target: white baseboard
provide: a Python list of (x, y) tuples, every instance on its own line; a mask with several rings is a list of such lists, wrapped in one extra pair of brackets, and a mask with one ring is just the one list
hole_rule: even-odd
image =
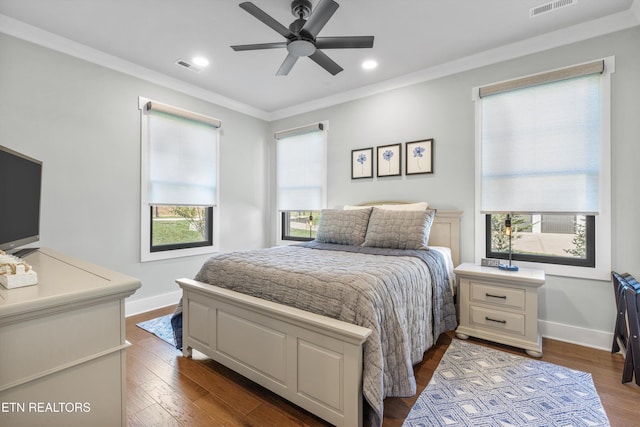
[(556, 340), (607, 351), (611, 351), (613, 337), (613, 333), (589, 329), (563, 324), (540, 320), (539, 327), (540, 332), (543, 337)]
[(182, 296), (182, 290), (172, 292), (145, 298), (129, 301), (125, 301), (125, 314), (127, 317), (164, 307), (177, 304)]
[[(539, 331), (543, 337), (556, 340), (593, 348), (610, 351), (613, 338), (613, 333), (589, 329), (547, 321), (539, 320)], [(125, 302), (125, 312), (127, 317), (168, 306), (177, 304), (182, 295), (182, 290), (172, 292), (141, 299)]]

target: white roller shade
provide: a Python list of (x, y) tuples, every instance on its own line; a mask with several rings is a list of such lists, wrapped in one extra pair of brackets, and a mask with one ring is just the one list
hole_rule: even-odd
[(486, 213), (497, 212), (566, 213), (596, 214), (599, 210), (599, 195), (601, 124), (600, 74), (590, 74), (547, 83), (505, 91), (481, 97), (481, 211)]
[(148, 197), (150, 205), (215, 206), (217, 199), (217, 128), (207, 123), (151, 109), (149, 113), (149, 180)]
[(325, 177), (324, 166), (325, 162), (324, 157), (324, 134), (316, 124), (315, 127), (303, 128), (302, 133), (296, 132), (288, 132), (276, 135), (277, 139), (277, 180), (278, 192), (277, 197), (279, 211), (318, 210), (323, 209), (323, 192)]

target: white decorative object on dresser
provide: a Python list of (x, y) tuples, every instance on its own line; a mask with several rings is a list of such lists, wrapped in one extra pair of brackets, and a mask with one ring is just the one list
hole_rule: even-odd
[(23, 257), (38, 273), (38, 285), (9, 289), (0, 288), (0, 426), (126, 426), (126, 404), (125, 350), (129, 345), (125, 338), (124, 299), (134, 293), (141, 285), (140, 280), (46, 249), (39, 250)]
[(463, 263), (455, 269), (458, 287), (460, 321), (456, 333), (458, 338), (467, 339), (471, 336), (525, 349), (528, 354), (534, 357), (542, 357), (542, 343), (538, 328), (538, 300), (537, 289), (545, 283), (545, 274), (543, 270), (523, 269), (516, 271), (507, 271), (496, 268), (480, 266), (472, 263)]

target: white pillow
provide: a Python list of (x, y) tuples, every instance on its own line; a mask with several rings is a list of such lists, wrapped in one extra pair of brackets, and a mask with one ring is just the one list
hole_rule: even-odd
[(409, 211), (418, 211), (425, 210), (429, 207), (427, 202), (419, 202), (417, 203), (397, 204), (387, 205), (383, 204), (383, 205), (377, 207), (384, 210)]
[[(377, 205), (373, 206), (374, 207), (385, 210), (416, 211), (426, 210), (428, 207), (428, 202), (419, 202), (417, 203), (395, 204), (389, 204)], [(373, 207), (370, 205), (345, 205), (342, 210), (348, 210), (365, 209)]]
[(365, 209), (369, 209), (373, 206), (357, 205), (345, 205), (343, 208), (343, 210), (354, 210)]

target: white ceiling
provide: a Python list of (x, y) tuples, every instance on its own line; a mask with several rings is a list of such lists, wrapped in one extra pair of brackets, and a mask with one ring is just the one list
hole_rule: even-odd
[[(240, 0), (0, 0), (0, 31), (35, 41), (47, 45), (66, 45), (67, 53), (87, 56), (118, 61), (135, 74), (149, 73), (156, 80), (183, 84), (192, 94), (200, 91), (203, 97), (257, 116), (274, 118), (315, 103), (324, 104), (389, 86), (402, 84), (403, 79), (418, 79), (434, 70), (472, 58), (489, 58), (501, 49), (511, 48), (513, 57), (518, 55), (517, 49), (531, 49), (532, 41), (557, 45), (638, 24), (640, 19), (638, 0), (599, 0), (579, 0), (576, 4), (533, 18), (529, 18), (529, 8), (548, 2), (544, 0), (337, 0), (340, 7), (318, 36), (373, 35), (375, 40), (373, 49), (351, 49), (325, 50), (345, 70), (334, 77), (307, 58), (300, 58), (288, 76), (274, 75), (286, 55), (286, 49), (234, 52), (229, 45), (285, 41), (280, 35), (240, 8)], [(290, 11), (290, 0), (253, 0), (254, 4), (287, 27), (294, 19)], [(177, 59), (191, 60), (194, 55), (206, 56), (212, 63), (199, 74), (174, 64)], [(370, 58), (379, 61), (378, 69), (366, 71), (359, 65)]]

